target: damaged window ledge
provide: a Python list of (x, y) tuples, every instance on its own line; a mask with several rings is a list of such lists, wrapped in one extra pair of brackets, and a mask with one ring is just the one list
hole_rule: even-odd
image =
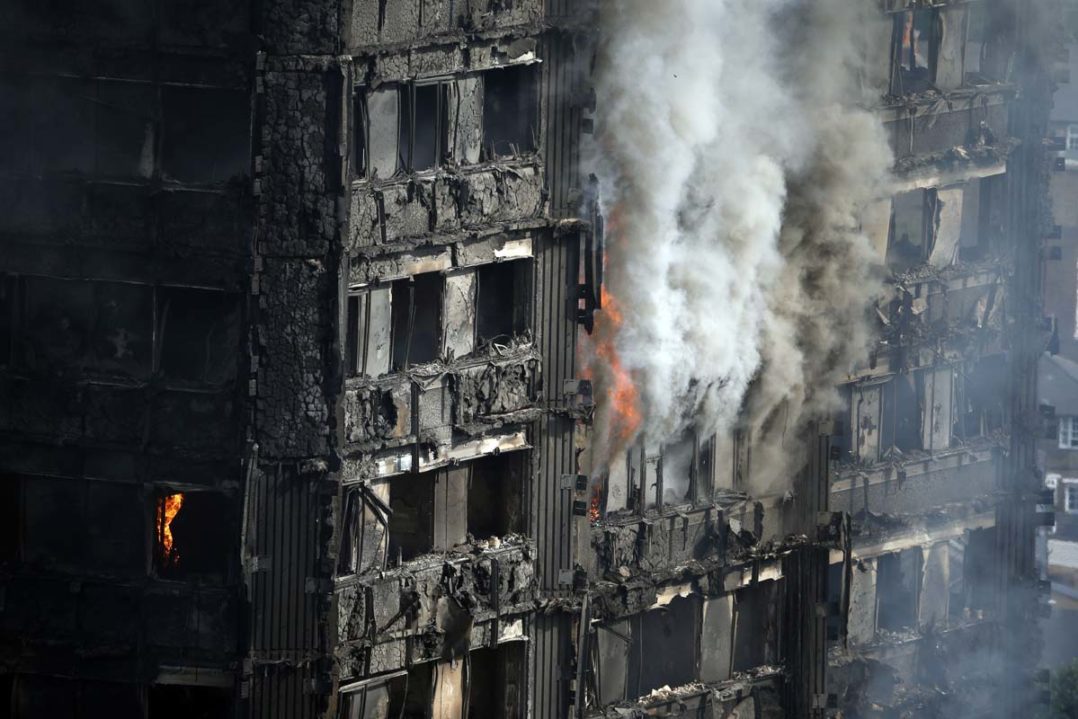
[(377, 190), (406, 187), (413, 183), (430, 183), (439, 179), (468, 179), (473, 176), (498, 172), (516, 173), (521, 170), (533, 170), (541, 174), (545, 166), (540, 153), (537, 151), (520, 155), (500, 157), (496, 160), (489, 160), (474, 164), (443, 164), (432, 169), (409, 173), (403, 171), (386, 178), (356, 178), (351, 181), (352, 190), (370, 189)]

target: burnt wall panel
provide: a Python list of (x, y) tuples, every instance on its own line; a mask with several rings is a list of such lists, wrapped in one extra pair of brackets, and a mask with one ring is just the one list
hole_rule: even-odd
[(259, 140), (259, 150), (262, 160), (259, 205), (259, 251), (267, 255), (319, 257), (327, 253), (338, 235), (336, 201), (340, 188), (340, 161), (335, 131), (339, 126), (344, 77), (341, 67), (324, 69), (291, 67), (286, 61), (279, 61), (283, 67), (263, 73), (264, 91), (260, 98), (263, 120)]
[(260, 284), (263, 323), (257, 334), (261, 342), (256, 425), (263, 452), (274, 457), (305, 457), (325, 454), (328, 446), (330, 408), (325, 391), (328, 342), (333, 330), (329, 314), (330, 296), (337, 288), (323, 264), (315, 260), (266, 260)]
[(268, 0), (261, 4), (260, 33), (274, 53), (282, 55), (299, 54), (334, 54), (340, 49), (340, 41), (342, 4), (341, 0), (307, 0), (298, 3), (287, 0)]

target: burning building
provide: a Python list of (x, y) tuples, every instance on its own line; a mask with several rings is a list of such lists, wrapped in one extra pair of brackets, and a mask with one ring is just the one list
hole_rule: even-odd
[(0, 717), (546, 718), (623, 716), (816, 717), (947, 708), (985, 677), (1009, 676), (1007, 702), (1018, 702), (1027, 643), (1022, 619), (1038, 608), (1033, 557), (1035, 373), (1040, 337), (1038, 253), (1046, 197), (1047, 9), (1026, 0), (922, 3), (592, 2), (565, 0), (192, 0), (182, 3), (113, 0), (68, 4), (18, 2), (8, 13), (0, 88), (0, 239), (0, 583)]

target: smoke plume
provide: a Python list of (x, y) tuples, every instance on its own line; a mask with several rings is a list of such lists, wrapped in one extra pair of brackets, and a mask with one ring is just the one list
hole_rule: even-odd
[[(692, 426), (703, 436), (744, 423), (759, 435), (793, 436), (808, 418), (831, 409), (835, 384), (865, 350), (870, 334), (865, 312), (879, 285), (869, 244), (858, 230), (860, 208), (879, 195), (892, 159), (878, 120), (859, 106), (868, 48), (861, 48), (868, 16), (843, 0), (603, 0), (601, 27), (604, 33), (597, 65), (598, 143), (597, 168), (607, 226), (605, 310), (598, 319), (593, 370), (599, 386), (597, 468), (642, 432), (650, 445), (671, 440)], [(771, 475), (784, 469), (784, 452), (775, 441), (771, 458), (754, 450), (754, 466), (769, 465)]]

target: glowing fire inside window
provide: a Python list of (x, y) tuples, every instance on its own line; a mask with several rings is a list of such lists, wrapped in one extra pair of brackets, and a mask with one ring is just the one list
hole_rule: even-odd
[(173, 494), (166, 495), (159, 500), (157, 511), (157, 518), (158, 540), (164, 566), (173, 566), (179, 562), (180, 557), (174, 546), (171, 524), (182, 508), (184, 496), (181, 492)]

